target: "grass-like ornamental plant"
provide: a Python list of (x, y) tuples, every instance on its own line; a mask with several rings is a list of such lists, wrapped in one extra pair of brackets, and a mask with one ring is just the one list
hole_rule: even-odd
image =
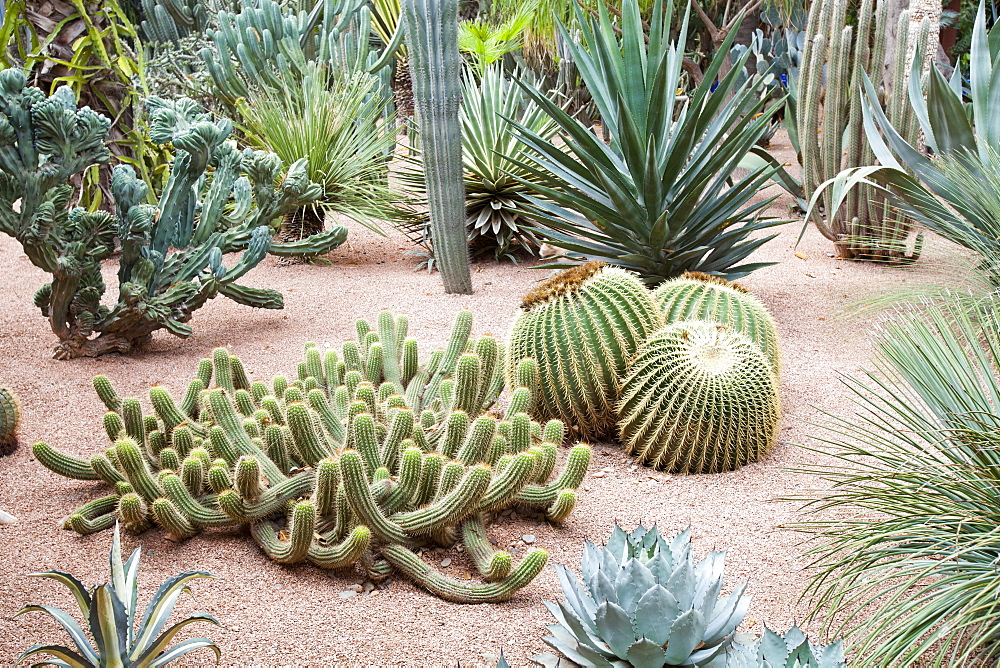
[[(407, 319), (382, 312), (374, 326), (359, 319), (357, 340), (345, 342), (340, 353), (308, 345), (294, 382), (280, 375), (270, 383), (251, 381), (240, 359), (220, 348), (204, 361), (179, 402), (162, 386), (150, 388), (151, 413), (135, 398), (120, 398), (106, 377), (95, 377), (95, 389), (107, 409), (103, 427), (114, 446), (85, 460), (37, 443), (32, 451), (48, 469), (73, 479), (105, 481), (113, 492), (85, 504), (66, 518), (63, 525), (83, 534), (107, 529), (117, 520), (136, 533), (157, 524), (179, 539), (195, 536), (207, 527), (246, 527), (262, 550), (280, 564), (307, 562), (330, 569), (361, 565), (369, 578), (379, 581), (398, 571), (440, 597), (459, 602), (480, 603), (507, 600), (541, 573), (548, 553), (535, 548), (517, 565), (510, 554), (493, 548), (485, 527), (506, 508), (527, 507), (559, 523), (572, 512), (592, 454), (589, 446), (577, 444), (560, 456), (566, 428), (556, 419), (540, 425), (527, 415), (533, 399), (530, 387), (515, 388), (503, 415), (492, 409), (503, 388), (503, 349), (492, 336), (471, 340), (472, 313), (458, 314), (448, 346), (419, 361), (416, 340), (407, 336)], [(448, 546), (460, 541), (482, 583), (454, 580), (422, 560), (415, 550), (429, 544)]]
[(928, 305), (884, 324), (876, 343), (875, 368), (860, 378), (845, 378), (856, 405), (853, 415), (830, 415), (820, 451), (837, 459), (839, 463), (807, 469), (831, 484), (807, 504), (804, 510), (822, 514), (832, 510), (838, 517), (799, 523), (797, 528), (812, 533), (816, 542), (810, 552), (818, 571), (809, 588), (816, 615), (824, 615), (828, 627), (844, 632), (861, 666), (933, 666), (994, 665), (1000, 657), (1000, 544), (996, 539), (1000, 520), (1000, 340), (1000, 297), (992, 295), (972, 310), (963, 299)]
[(653, 300), (661, 310), (666, 324), (685, 321), (702, 320), (718, 322), (748, 336), (758, 344), (772, 362), (775, 370), (779, 370), (779, 354), (776, 323), (765, 305), (743, 286), (709, 275), (691, 272), (661, 284), (653, 293)]
[(773, 236), (749, 236), (779, 222), (761, 216), (773, 199), (750, 203), (778, 166), (759, 166), (740, 179), (733, 174), (766, 130), (772, 110), (757, 76), (737, 86), (746, 54), (712, 88), (735, 37), (736, 27), (717, 50), (702, 82), (681, 102), (677, 98), (687, 31), (687, 13), (678, 38), (671, 42), (672, 11), (660, 0), (655, 1), (648, 30), (644, 29), (637, 0), (623, 2), (620, 29), (601, 6), (598, 19), (586, 16), (577, 8), (582, 38), (573, 40), (562, 26), (572, 58), (597, 108), (611, 141), (606, 145), (593, 130), (566, 113), (539, 91), (526, 86), (527, 94), (557, 122), (565, 149), (522, 125), (517, 136), (535, 153), (521, 162), (540, 198), (534, 201), (540, 226), (536, 234), (566, 251), (571, 259), (601, 260), (637, 272), (646, 283), (654, 284), (692, 270), (736, 279), (766, 264), (743, 261)]
[(776, 374), (770, 361), (757, 344), (747, 336), (716, 322), (689, 321), (668, 325), (646, 340), (629, 363), (627, 373), (623, 378), (618, 423), (620, 439), (627, 452), (646, 465), (676, 473), (713, 473), (733, 470), (764, 457), (775, 442), (781, 413)]
[(188, 571), (168, 579), (160, 587), (139, 619), (137, 580), (141, 548), (137, 548), (126, 562), (122, 562), (119, 531), (116, 524), (110, 555), (110, 582), (98, 585), (89, 590), (74, 576), (58, 570), (32, 574), (62, 583), (72, 592), (89, 633), (70, 615), (61, 609), (45, 605), (28, 605), (16, 613), (44, 612), (56, 620), (74, 643), (75, 648), (58, 645), (35, 645), (19, 656), (15, 663), (39, 654), (51, 657), (40, 665), (54, 665), (72, 668), (101, 668), (115, 666), (126, 668), (155, 668), (167, 665), (196, 650), (206, 648), (213, 650), (217, 660), (222, 656), (218, 647), (207, 638), (190, 638), (171, 646), (174, 637), (191, 623), (206, 622), (221, 626), (213, 616), (207, 613), (197, 613), (163, 630), (181, 593), (189, 592), (189, 583), (196, 578), (214, 577), (203, 571)]
[[(548, 645), (575, 663), (587, 667), (624, 666), (662, 667), (697, 666), (716, 666), (733, 642), (736, 629), (745, 616), (752, 597), (744, 594), (745, 584), (738, 585), (728, 596), (719, 598), (723, 584), (724, 552), (711, 552), (698, 563), (691, 554), (690, 533), (686, 530), (667, 540), (654, 528), (648, 531), (640, 525), (630, 533), (616, 525), (606, 545), (601, 547), (587, 541), (580, 567), (582, 582), (566, 566), (556, 565), (564, 600), (556, 603), (546, 601), (545, 605), (559, 623), (547, 626), (552, 635), (543, 639)], [(557, 666), (557, 659), (550, 654), (533, 659), (545, 665)]]
[(6, 387), (0, 386), (0, 456), (7, 455), (14, 451), (17, 444), (17, 432), (19, 427), (21, 414), (20, 403), (16, 395)]
[[(319, 200), (294, 213), (305, 236), (323, 230), (323, 218), (326, 211), (341, 213), (375, 229), (379, 220), (390, 219), (397, 214), (393, 204), (395, 199), (387, 185), (387, 157), (396, 141), (393, 118), (385, 116), (386, 104), (375, 77), (363, 72), (334, 75), (315, 65), (309, 65), (298, 80), (290, 78), (287, 85), (279, 89), (258, 87), (249, 89), (246, 97), (239, 100), (237, 106), (248, 142), (256, 148), (273, 152), (288, 166), (305, 159), (307, 177), (323, 189)], [(296, 232), (294, 224), (287, 232)]]
[(577, 429), (582, 437), (596, 438), (614, 433), (615, 407), (622, 389), (621, 382), (628, 364), (646, 338), (660, 327), (660, 317), (648, 291), (633, 273), (614, 267), (606, 267), (602, 262), (590, 262), (560, 272), (536, 287), (523, 298), (521, 311), (512, 325), (509, 337), (506, 373), (509, 385), (525, 384), (519, 362), (526, 357), (535, 360), (539, 374), (535, 408), (537, 416), (561, 419)]
[(797, 626), (793, 627), (783, 635), (766, 628), (762, 636), (751, 645), (735, 643), (726, 655), (725, 668), (848, 668), (841, 641), (825, 645), (813, 644)]

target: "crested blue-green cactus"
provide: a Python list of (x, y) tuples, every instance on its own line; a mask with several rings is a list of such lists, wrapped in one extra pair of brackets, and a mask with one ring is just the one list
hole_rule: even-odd
[(435, 259), (439, 263), (446, 293), (472, 294), (472, 287), (466, 229), (465, 187), (463, 178), (462, 133), (459, 112), (461, 100), (461, 57), (458, 46), (458, 0), (401, 0), (401, 22), (406, 32), (414, 103), (421, 140), (421, 146)]
[[(50, 97), (27, 85), (22, 73), (10, 69), (0, 73), (0, 230), (18, 239), (32, 263), (53, 275), (51, 281), (36, 292), (34, 299), (59, 339), (53, 356), (61, 359), (127, 351), (162, 327), (183, 338), (192, 332), (188, 323), (194, 311), (219, 293), (247, 306), (282, 308), (281, 296), (277, 291), (243, 287), (236, 282), (268, 254), (286, 255), (322, 253), (344, 242), (347, 229), (339, 227), (291, 244), (272, 243), (272, 220), (319, 197), (320, 188), (306, 178), (304, 162), (293, 164), (282, 177), (281, 161), (272, 154), (247, 150), (240, 152), (228, 138), (233, 126), (226, 120), (214, 122), (186, 98), (170, 102), (150, 97), (151, 139), (160, 145), (172, 144), (177, 154), (158, 206), (145, 204), (147, 187), (127, 164), (116, 166), (111, 180), (117, 215), (67, 208), (73, 192), (68, 179), (92, 165), (106, 162), (109, 120), (86, 109), (78, 110), (72, 92), (63, 87)], [(109, 308), (101, 302), (106, 289), (101, 274), (101, 262), (114, 251), (116, 234), (121, 244), (118, 302)], [(223, 254), (244, 251), (232, 267), (222, 265)]]

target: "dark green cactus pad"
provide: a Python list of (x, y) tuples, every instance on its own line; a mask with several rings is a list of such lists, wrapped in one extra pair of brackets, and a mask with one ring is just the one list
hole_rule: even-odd
[(712, 473), (733, 470), (764, 457), (774, 442), (781, 413), (776, 376), (770, 362), (759, 346), (747, 336), (718, 323), (700, 322), (683, 322), (667, 326), (656, 333), (641, 347), (629, 368), (619, 406), (619, 436), (627, 452), (645, 465), (675, 473)]

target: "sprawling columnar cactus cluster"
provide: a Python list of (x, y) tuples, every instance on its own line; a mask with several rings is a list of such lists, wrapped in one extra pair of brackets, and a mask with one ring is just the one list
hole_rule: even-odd
[[(138, 399), (120, 399), (105, 376), (95, 377), (95, 390), (108, 408), (103, 425), (114, 446), (86, 461), (61, 453), (41, 442), (34, 446), (35, 455), (44, 466), (70, 478), (106, 481), (115, 492), (87, 504), (67, 517), (64, 525), (84, 534), (111, 527), (118, 518), (127, 529), (140, 532), (156, 523), (178, 538), (190, 537), (207, 527), (248, 525), (255, 540), (270, 557), (281, 563), (310, 562), (327, 569), (360, 563), (372, 579), (383, 579), (395, 568), (442, 598), (462, 602), (504, 601), (539, 574), (548, 556), (537, 548), (514, 567), (510, 553), (494, 551), (486, 535), (486, 518), (510, 506), (528, 506), (559, 522), (571, 512), (592, 454), (587, 445), (570, 448), (562, 472), (553, 476), (566, 430), (557, 419), (539, 425), (525, 411), (532, 402), (528, 387), (514, 388), (504, 415), (492, 410), (502, 388), (502, 346), (490, 336), (470, 340), (472, 314), (463, 310), (456, 319), (449, 344), (419, 363), (417, 341), (407, 336), (407, 319), (382, 312), (374, 328), (365, 320), (358, 321), (358, 340), (345, 342), (340, 354), (308, 344), (295, 381), (279, 376), (270, 384), (251, 382), (240, 360), (221, 348), (200, 363), (197, 375), (179, 402), (162, 386), (150, 388), (151, 413), (145, 413)], [(477, 585), (452, 580), (422, 561), (413, 549), (432, 543), (448, 545), (461, 540), (485, 582)], [(522, 362), (522, 377), (534, 377), (531, 360)]]
[[(280, 159), (271, 153), (237, 149), (228, 138), (234, 126), (227, 120), (214, 121), (190, 100), (146, 100), (151, 113), (150, 137), (155, 143), (174, 146), (176, 156), (157, 206), (146, 204), (147, 188), (129, 165), (117, 165), (111, 178), (116, 215), (68, 207), (74, 190), (68, 181), (92, 165), (107, 162), (108, 120), (86, 108), (78, 110), (71, 90), (62, 87), (49, 97), (27, 85), (24, 75), (16, 70), (0, 71), (0, 230), (20, 241), (31, 262), (52, 275), (52, 282), (39, 289), (33, 298), (59, 340), (53, 355), (61, 359), (127, 351), (163, 327), (179, 337), (189, 336), (192, 312), (220, 294), (248, 307), (282, 308), (282, 297), (277, 291), (246, 287), (236, 283), (269, 253), (279, 255), (323, 253), (345, 241), (347, 230), (341, 226), (290, 244), (272, 243), (271, 221), (318, 198), (323, 190), (306, 177), (305, 160), (292, 164), (284, 175)], [(121, 245), (118, 301), (110, 308), (100, 302), (106, 290), (100, 265), (116, 248), (116, 236)], [(222, 264), (224, 253), (244, 252), (230, 268)]]

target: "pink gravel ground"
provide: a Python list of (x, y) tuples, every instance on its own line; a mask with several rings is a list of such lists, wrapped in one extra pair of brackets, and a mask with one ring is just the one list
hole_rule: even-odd
[[(93, 374), (108, 374), (121, 395), (143, 397), (156, 382), (181, 392), (211, 348), (223, 345), (242, 358), (253, 379), (293, 373), (306, 340), (336, 346), (353, 335), (356, 317), (373, 318), (381, 308), (407, 314), (424, 353), (444, 343), (457, 310), (469, 307), (476, 315), (474, 333), (505, 336), (523, 294), (547, 271), (507, 264), (479, 263), (473, 266), (473, 296), (443, 295), (439, 275), (411, 271), (417, 261), (407, 240), (394, 232), (384, 239), (355, 226), (346, 244), (330, 255), (333, 264), (277, 267), (269, 259), (248, 276), (248, 285), (280, 287), (287, 305), (283, 311), (254, 311), (219, 298), (195, 314), (193, 336), (183, 341), (161, 331), (143, 354), (63, 361), (49, 358), (53, 338), (31, 298), (47, 276), (31, 265), (13, 240), (0, 236), (0, 275), (7, 276), (5, 309), (0, 310), (0, 381), (21, 396), (25, 408), (19, 450), (0, 461), (0, 506), (20, 519), (0, 529), (0, 665), (12, 664), (19, 653), (36, 642), (67, 642), (52, 620), (38, 613), (11, 619), (22, 604), (45, 603), (75, 610), (67, 591), (52, 581), (23, 577), (27, 573), (53, 569), (69, 571), (89, 585), (106, 581), (110, 531), (83, 538), (60, 528), (60, 519), (84, 502), (105, 493), (101, 484), (65, 480), (33, 461), (30, 445), (40, 440), (84, 457), (107, 446), (99, 420), (104, 410), (90, 386)], [(846, 305), (865, 295), (932, 277), (944, 259), (940, 250), (930, 249), (914, 268), (902, 269), (846, 262), (830, 257), (833, 245), (810, 228), (797, 248), (798, 223), (792, 223), (753, 258), (779, 263), (742, 280), (772, 308), (781, 331), (783, 419), (779, 444), (765, 460), (732, 473), (662, 479), (635, 465), (614, 445), (600, 444), (576, 510), (561, 527), (522, 518), (503, 522), (489, 532), (502, 547), (519, 546), (522, 535), (533, 534), (554, 563), (578, 565), (584, 540), (604, 541), (616, 520), (630, 527), (641, 521), (669, 534), (690, 526), (696, 550), (726, 549), (729, 584), (749, 580), (754, 599), (744, 630), (759, 631), (763, 624), (782, 630), (805, 617), (808, 607), (798, 599), (808, 580), (799, 536), (779, 527), (800, 517), (795, 504), (776, 500), (821, 485), (817, 480), (786, 469), (823, 458), (791, 444), (809, 442), (818, 409), (849, 412), (848, 395), (837, 376), (866, 366), (870, 347), (870, 323), (836, 318)], [(310, 565), (282, 566), (269, 561), (245, 532), (215, 530), (180, 543), (168, 542), (159, 529), (124, 537), (124, 549), (144, 548), (140, 598), (142, 607), (163, 579), (187, 569), (205, 569), (219, 578), (194, 582), (193, 597), (183, 597), (175, 615), (204, 609), (218, 617), (226, 629), (197, 625), (190, 635), (208, 635), (220, 645), (226, 666), (412, 665), (486, 665), (502, 650), (513, 665), (526, 665), (529, 657), (549, 649), (541, 641), (551, 617), (540, 602), (559, 599), (559, 586), (551, 568), (506, 604), (465, 606), (441, 601), (400, 577), (385, 589), (343, 600), (339, 594), (364, 578), (357, 572), (326, 572)], [(467, 568), (459, 554), (442, 550), (425, 557), (455, 560), (446, 570), (458, 578)], [(784, 195), (770, 211), (786, 217), (789, 200)], [(210, 654), (200, 653), (187, 664), (210, 663)], [(110, 264), (106, 279), (114, 286)]]

